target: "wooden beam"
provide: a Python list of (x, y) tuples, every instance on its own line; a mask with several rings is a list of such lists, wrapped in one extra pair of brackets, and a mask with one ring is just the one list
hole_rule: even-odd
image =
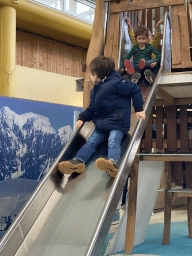
[(189, 26), (189, 30), (190, 40), (190, 45), (192, 42), (192, 4), (190, 4), (190, 0), (188, 0), (187, 9), (188, 22)]
[(178, 64), (182, 69), (181, 49), (181, 37), (179, 26), (178, 11), (177, 6), (173, 6), (171, 10), (171, 14), (172, 36), (172, 68), (173, 66), (177, 68), (178, 68)]
[(152, 9), (148, 9), (147, 12), (147, 27), (151, 32), (152, 34), (152, 19), (153, 21), (152, 16)]
[(177, 149), (177, 137), (176, 130), (177, 126), (176, 119), (176, 106), (172, 105), (174, 106), (166, 106), (164, 109), (164, 113), (167, 113), (167, 152), (175, 152)]
[[(163, 148), (167, 148), (167, 139), (163, 139)], [(156, 148), (156, 141), (154, 138), (152, 141), (152, 148)], [(177, 148), (180, 148), (181, 146), (181, 144), (180, 139), (177, 139)], [(144, 148), (145, 143), (145, 139), (142, 139), (141, 146), (141, 148)], [(189, 143), (192, 142), (192, 140), (189, 140)]]
[(132, 168), (132, 169), (130, 173), (130, 180), (129, 197), (128, 206), (127, 221), (126, 232), (125, 245), (124, 252), (127, 253), (132, 253), (134, 245), (135, 227), (136, 220), (136, 216), (137, 196), (137, 187), (138, 179), (139, 163), (139, 159), (136, 155)]
[(189, 234), (189, 238), (192, 238), (192, 198), (190, 197), (188, 197), (187, 200), (187, 205), (188, 219), (188, 226)]
[(172, 202), (170, 193), (167, 192), (171, 189), (171, 163), (169, 162), (165, 162), (165, 177), (166, 183), (165, 188), (164, 201), (165, 205), (164, 214), (164, 223), (163, 238), (162, 243), (165, 244), (170, 244), (170, 236), (171, 218), (171, 206)]
[[(163, 148), (167, 148), (167, 139), (163, 139)], [(152, 148), (156, 148), (156, 141), (154, 138), (152, 141)], [(177, 139), (177, 148), (181, 148), (181, 143), (180, 139)], [(145, 139), (143, 139), (141, 143), (141, 148), (144, 148), (145, 143)], [(192, 139), (189, 139), (189, 146), (191, 150), (192, 148)]]
[(181, 37), (181, 50), (182, 64), (182, 68), (190, 68), (192, 67), (191, 58), (190, 50), (189, 35), (188, 24), (187, 15), (186, 6), (184, 5), (182, 6), (178, 6), (178, 13), (180, 29)]
[(129, 11), (136, 11), (144, 9), (153, 9), (153, 8), (169, 6), (182, 5), (185, 3), (185, 0), (176, 0), (178, 1), (172, 0), (145, 0), (145, 2), (135, 2), (121, 1), (120, 3), (112, 2), (111, 5), (111, 13), (117, 13)]
[[(183, 191), (182, 193), (182, 191), (178, 192), (173, 191), (172, 193), (174, 193), (175, 197), (184, 197), (191, 198), (192, 197), (192, 193), (189, 192), (189, 193)], [(171, 191), (172, 190), (168, 191), (171, 192)]]
[(187, 161), (191, 162), (192, 160), (192, 155), (190, 154), (177, 155), (175, 154), (176, 155), (166, 154), (148, 154), (144, 155), (139, 155), (141, 160), (146, 161), (177, 161), (175, 162), (182, 161)]
[(163, 128), (162, 123), (163, 125), (163, 107), (161, 106), (157, 106), (156, 109), (156, 148), (162, 150), (163, 148), (163, 136), (162, 132)]
[(189, 152), (189, 140), (188, 125), (187, 108), (187, 106), (186, 105), (182, 105), (181, 107), (180, 105), (180, 131), (181, 147), (181, 151), (187, 153), (185, 152)]
[[(175, 105), (185, 105), (192, 104), (192, 98), (190, 97), (188, 98), (175, 98)], [(156, 99), (154, 105), (155, 106), (163, 106), (172, 105), (172, 104), (167, 102), (167, 101), (159, 99)]]
[(175, 101), (174, 97), (171, 96), (171, 95), (161, 88), (160, 88), (158, 92), (158, 96), (160, 97), (172, 105), (174, 105)]
[(104, 56), (108, 57), (112, 57), (114, 59), (115, 63), (115, 67), (117, 70), (118, 60), (119, 42), (119, 21), (119, 14), (110, 14), (109, 25), (108, 24), (107, 35), (107, 39), (104, 50)]
[(177, 87), (188, 86), (192, 86), (192, 82), (184, 82), (182, 83), (165, 84), (161, 84), (161, 87), (167, 87), (165, 88), (173, 87)]
[(90, 91), (93, 86), (93, 84), (90, 80), (90, 78), (89, 65), (92, 60), (93, 59), (101, 54), (102, 47), (103, 41), (104, 21), (105, 19), (105, 4), (104, 0), (97, 0), (95, 13), (95, 17), (93, 25), (93, 30), (91, 39), (89, 47), (87, 54), (86, 63), (86, 70), (84, 78), (84, 84), (83, 103), (83, 109), (85, 109), (89, 106), (90, 100)]
[(184, 99), (181, 98), (175, 99), (175, 104), (178, 105), (185, 105), (192, 104), (192, 98), (190, 97), (188, 98), (182, 98)]
[[(158, 106), (157, 105), (156, 112), (156, 121), (154, 118), (153, 123), (154, 124), (158, 125), (157, 124), (158, 121), (157, 121), (159, 117), (157, 115), (157, 109), (160, 107)], [(187, 120), (188, 123), (192, 123), (192, 117), (188, 117)], [(165, 124), (167, 124), (167, 119), (165, 118), (164, 117), (162, 123)], [(181, 123), (179, 118), (178, 120), (177, 118), (177, 124), (180, 124)], [(188, 131), (187, 132), (188, 134)]]
[(160, 8), (155, 8), (155, 27), (157, 23), (160, 19)]

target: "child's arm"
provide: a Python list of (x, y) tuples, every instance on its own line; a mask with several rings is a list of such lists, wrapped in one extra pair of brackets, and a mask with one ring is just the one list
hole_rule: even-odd
[(153, 38), (149, 43), (150, 44), (155, 48), (157, 49), (157, 48), (160, 43), (161, 35), (160, 25), (162, 22), (162, 18), (161, 21), (160, 19), (156, 25), (155, 34)]
[(131, 42), (133, 45), (133, 46), (137, 45), (136, 38), (135, 40), (135, 35), (131, 26), (131, 25), (130, 21), (128, 17), (127, 16), (125, 20), (128, 26), (128, 32)]
[(154, 53), (156, 56), (154, 64), (155, 62), (155, 66), (159, 61), (160, 63), (161, 57), (161, 52), (153, 47), (151, 44), (150, 46), (152, 53)]
[(91, 121), (92, 119), (92, 115), (94, 110), (93, 97), (93, 90), (91, 90), (90, 97), (90, 103), (87, 109), (86, 109), (82, 112), (81, 112), (77, 121), (75, 125), (76, 130), (77, 129), (80, 128), (83, 124), (83, 123), (87, 121)]

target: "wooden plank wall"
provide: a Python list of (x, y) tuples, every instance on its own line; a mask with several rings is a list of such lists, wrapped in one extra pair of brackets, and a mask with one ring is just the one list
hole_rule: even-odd
[(190, 50), (190, 33), (191, 33), (190, 29), (191, 29), (188, 17), (192, 15), (191, 11), (191, 5), (189, 0), (188, 3), (188, 10), (190, 10), (190, 12), (187, 16), (187, 11), (186, 4), (178, 6), (173, 6), (171, 7), (171, 11), (172, 39), (172, 68), (191, 68), (192, 66)]
[(55, 41), (55, 40), (43, 37), (23, 31), (17, 30), (16, 39), (16, 64), (22, 66), (51, 72), (70, 76), (77, 77), (83, 77), (84, 75), (82, 71), (82, 64), (85, 64), (86, 58), (87, 50), (67, 45), (61, 42)]
[[(171, 152), (175, 153), (179, 150), (181, 152), (185, 153), (192, 152), (192, 107), (188, 105), (178, 105), (176, 106), (158, 106), (154, 108), (152, 114), (151, 112), (152, 119), (149, 119), (145, 132), (145, 136), (142, 142), (141, 147), (143, 152), (151, 152), (153, 148), (161, 151), (164, 147), (164, 152)], [(152, 128), (155, 124), (155, 130), (152, 134)], [(156, 133), (156, 138), (151, 135)]]

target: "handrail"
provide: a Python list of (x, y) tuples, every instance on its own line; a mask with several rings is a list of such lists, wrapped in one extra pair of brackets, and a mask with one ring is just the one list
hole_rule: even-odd
[[(166, 12), (164, 20), (164, 25), (162, 51), (162, 55), (161, 59), (160, 68), (153, 85), (144, 107), (144, 110), (146, 114), (146, 119), (144, 120), (140, 119), (136, 126), (131, 140), (119, 169), (119, 171), (114, 181), (110, 194), (103, 211), (100, 217), (98, 224), (88, 248), (85, 255), (88, 256), (100, 256), (99, 248), (102, 247), (102, 241), (107, 234), (108, 230), (110, 226), (110, 220), (112, 220), (114, 211), (111, 211), (111, 209), (116, 209), (118, 203), (120, 198), (127, 178), (134, 160), (136, 154), (140, 144), (141, 139), (149, 117), (153, 106), (155, 101), (156, 96), (160, 86), (160, 84), (158, 84), (158, 80), (162, 72), (166, 71), (170, 72), (170, 67), (171, 67), (170, 63), (171, 57), (170, 53), (171, 45), (171, 30), (169, 14)], [(165, 58), (166, 55), (170, 55), (169, 56)], [(107, 218), (107, 222), (105, 221)]]

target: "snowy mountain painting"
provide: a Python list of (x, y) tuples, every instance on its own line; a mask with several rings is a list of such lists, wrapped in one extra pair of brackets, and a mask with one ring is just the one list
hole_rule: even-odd
[(32, 112), (19, 115), (6, 106), (0, 109), (0, 171), (0, 182), (8, 179), (21, 178), (40, 180), (48, 170), (72, 134), (72, 129), (70, 125), (68, 125), (57, 130), (52, 127), (48, 118), (44, 116), (33, 113)]
[[(71, 136), (73, 131), (74, 111), (81, 111), (81, 108), (69, 106), (38, 102), (5, 97), (0, 97), (0, 205), (0, 231), (6, 230), (7, 227), (4, 222), (12, 220), (29, 197), (39, 182), (47, 172)], [(24, 183), (26, 189), (22, 190), (18, 187), (23, 187)], [(14, 200), (14, 208), (13, 205)]]

